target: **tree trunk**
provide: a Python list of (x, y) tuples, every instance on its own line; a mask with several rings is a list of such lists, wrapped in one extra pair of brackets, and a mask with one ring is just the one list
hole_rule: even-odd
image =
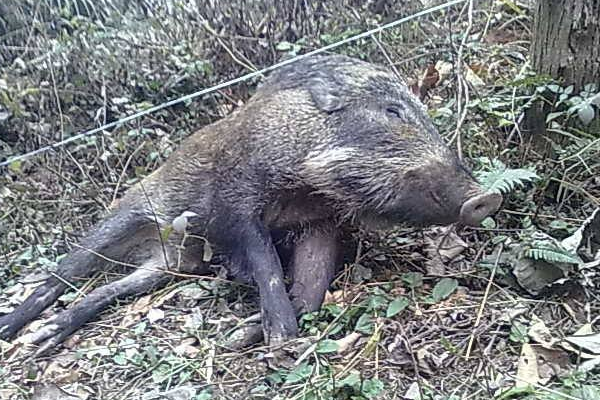
[(583, 88), (586, 83), (600, 83), (600, 0), (537, 0), (532, 47), (532, 61), (534, 69), (541, 74), (546, 74), (556, 79), (561, 79), (565, 85), (575, 85), (575, 92)]
[[(565, 86), (574, 85), (574, 93), (578, 92), (588, 83), (597, 83), (600, 87), (600, 0), (537, 0), (531, 49), (531, 57), (533, 68), (538, 74), (547, 75), (561, 82)], [(547, 142), (543, 139), (546, 134), (545, 121), (547, 111), (547, 106), (540, 102), (529, 109), (526, 115), (526, 127), (529, 132), (534, 143), (534, 147), (543, 152)]]

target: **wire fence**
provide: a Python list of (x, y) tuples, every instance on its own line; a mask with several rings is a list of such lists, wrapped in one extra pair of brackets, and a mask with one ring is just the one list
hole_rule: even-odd
[(333, 50), (346, 44), (377, 34), (405, 23), (432, 13), (443, 10), (458, 4), (464, 3), (469, 0), (452, 0), (442, 4), (423, 10), (380, 26), (349, 37), (289, 59), (284, 60), (264, 68), (207, 88), (202, 89), (146, 109), (115, 121), (103, 125), (74, 135), (68, 138), (23, 154), (11, 157), (4, 161), (0, 162), (0, 167), (5, 167), (9, 165), (52, 150), (55, 150), (67, 144), (121, 125), (158, 111), (199, 97), (228, 87), (240, 83), (311, 56)]

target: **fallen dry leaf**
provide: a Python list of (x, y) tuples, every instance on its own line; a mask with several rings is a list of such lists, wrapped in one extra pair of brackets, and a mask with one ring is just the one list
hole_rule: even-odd
[(147, 318), (150, 323), (154, 323), (163, 319), (165, 315), (163, 310), (161, 309), (155, 308), (151, 308), (148, 312), (147, 314)]
[(363, 337), (363, 335), (357, 332), (351, 332), (351, 333), (342, 338), (335, 341), (336, 342), (338, 346), (337, 353), (340, 354), (345, 354), (359, 339)]
[(184, 385), (162, 392), (155, 390), (144, 394), (141, 398), (141, 400), (191, 400), (197, 397), (196, 396), (197, 390), (193, 386), (189, 385)]
[(502, 314), (501, 319), (502, 321), (511, 322), (516, 318), (527, 313), (529, 311), (529, 307), (526, 306), (521, 303), (518, 303), (513, 306), (507, 309), (503, 310), (504, 314)]
[(523, 346), (518, 365), (516, 387), (523, 387), (529, 384), (534, 385), (546, 385), (553, 377), (561, 377), (572, 371), (572, 367), (568, 355), (565, 351), (557, 349), (549, 349), (539, 345), (526, 343)]
[(43, 372), (42, 377), (44, 381), (49, 381), (58, 384), (69, 384), (79, 381), (80, 375), (78, 371), (71, 367), (71, 364), (76, 360), (74, 355), (65, 359), (64, 355), (58, 357), (50, 362), (50, 363)]
[(440, 60), (436, 63), (435, 68), (438, 73), (439, 78), (438, 83), (439, 84), (446, 80), (446, 79), (452, 75), (454, 69), (453, 64), (445, 61)]
[(205, 341), (204, 344), (208, 348), (208, 352), (205, 358), (204, 363), (205, 368), (204, 369), (203, 379), (209, 384), (212, 383), (213, 376), (214, 370), (214, 361), (216, 354), (216, 348), (214, 342), (210, 341)]
[(519, 285), (533, 295), (539, 294), (542, 290), (558, 280), (565, 277), (565, 274), (560, 267), (551, 263), (541, 260), (537, 260), (526, 258), (520, 258), (513, 261), (513, 273), (515, 276)]
[(553, 350), (555, 348), (555, 344), (561, 340), (552, 335), (550, 331), (546, 326), (544, 322), (537, 317), (533, 316), (534, 323), (530, 327), (528, 330), (528, 335), (534, 342), (539, 344), (545, 348)]
[(600, 208), (597, 208), (590, 217), (586, 219), (577, 231), (572, 235), (561, 242), (561, 245), (566, 249), (574, 253), (577, 253), (581, 255), (589, 261), (600, 259)]
[(446, 274), (446, 266), (449, 262), (453, 261), (469, 246), (458, 236), (453, 227), (436, 227), (428, 230), (425, 234), (425, 247), (424, 249), (428, 259), (425, 264), (427, 269), (427, 274), (433, 276), (441, 276)]
[(591, 371), (599, 366), (600, 366), (600, 356), (587, 360), (582, 363), (578, 366), (578, 371), (585, 372), (583, 373)]
[(537, 385), (540, 380), (535, 352), (530, 344), (525, 343), (522, 348), (518, 363), (517, 370), (515, 387), (519, 388), (528, 386), (529, 385)]
[(595, 356), (600, 355), (600, 333), (591, 333), (593, 334), (581, 335), (574, 335), (566, 337), (565, 340), (581, 349), (582, 351), (593, 354)]
[(408, 389), (404, 395), (403, 398), (409, 400), (421, 400), (421, 394), (418, 382), (413, 382)]
[(449, 354), (445, 352), (440, 356), (437, 355), (429, 351), (426, 347), (422, 347), (416, 351), (415, 355), (417, 360), (418, 365), (421, 371), (430, 375), (434, 375), (434, 371), (438, 370), (443, 367), (444, 362), (447, 358)]
[(81, 398), (70, 394), (60, 389), (57, 385), (49, 383), (51, 384), (40, 384), (35, 386), (33, 396), (32, 394), (31, 400), (81, 400)]
[(430, 90), (436, 86), (439, 80), (439, 74), (437, 70), (435, 65), (430, 64), (426, 69), (418, 81), (410, 85), (410, 87), (413, 93), (418, 96), (420, 100), (424, 100)]
[[(588, 335), (593, 333), (593, 329), (591, 324), (588, 323), (583, 325), (575, 332), (570, 336), (581, 336)], [(565, 340), (560, 343), (561, 347), (568, 351), (578, 354), (582, 352), (577, 348), (572, 346), (569, 342)], [(581, 355), (585, 357), (585, 354)], [(592, 358), (593, 356), (589, 357)]]
[(142, 315), (145, 315), (149, 311), (151, 307), (152, 295), (147, 295), (140, 298), (132, 304), (128, 305), (126, 309), (125, 314), (121, 322), (121, 327), (128, 327), (133, 325), (140, 320)]
[(465, 66), (465, 77), (466, 81), (470, 83), (474, 88), (485, 86), (485, 82), (468, 66)]
[(180, 344), (174, 348), (174, 353), (180, 356), (183, 356), (189, 358), (195, 358), (200, 353), (200, 349), (192, 344), (197, 342), (196, 338), (189, 338), (182, 340)]
[(326, 292), (325, 297), (322, 304), (336, 304), (342, 306), (347, 304), (355, 297), (359, 290), (359, 286), (353, 287), (348, 290), (337, 290), (332, 292), (328, 291)]
[(548, 349), (544, 347), (533, 345), (534, 349), (537, 355), (538, 370), (542, 385), (543, 384), (547, 384), (552, 378), (559, 377), (563, 377), (572, 372), (574, 366), (571, 364), (568, 353), (560, 349)]
[(487, 43), (494, 44), (504, 44), (516, 41), (522, 39), (521, 37), (517, 35), (514, 31), (512, 31), (505, 29), (491, 29), (485, 37), (484, 39)]

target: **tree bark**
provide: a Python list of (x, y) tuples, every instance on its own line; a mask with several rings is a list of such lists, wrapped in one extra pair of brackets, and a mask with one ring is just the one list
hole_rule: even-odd
[[(600, 88), (600, 0), (537, 0), (531, 48), (531, 59), (534, 70), (541, 75), (547, 75), (560, 82), (565, 86), (574, 85), (574, 93), (579, 92), (587, 83), (596, 83)], [(542, 101), (527, 110), (526, 117), (526, 127), (534, 146), (540, 153), (548, 154), (548, 143), (544, 138), (547, 134), (545, 120), (549, 108)]]
[(541, 74), (546, 74), (556, 79), (561, 79), (565, 85), (575, 85), (575, 92), (583, 88), (586, 83), (600, 83), (600, 0), (537, 0), (532, 47), (532, 61), (534, 69)]

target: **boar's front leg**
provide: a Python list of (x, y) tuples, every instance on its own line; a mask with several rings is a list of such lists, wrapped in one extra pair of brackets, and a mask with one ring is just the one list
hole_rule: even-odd
[(60, 279), (54, 276), (49, 278), (40, 286), (20, 305), (11, 313), (0, 317), (0, 339), (8, 340), (15, 336), (20, 329), (37, 317), (61, 295), (67, 287), (67, 282), (77, 278), (87, 277), (109, 263), (99, 255), (108, 258), (117, 259), (125, 253), (131, 243), (127, 242), (129, 238), (135, 238), (135, 234), (146, 223), (143, 213), (129, 209), (119, 209), (109, 216), (90, 231), (79, 247), (70, 252), (60, 263), (56, 274)]
[(285, 287), (283, 271), (279, 257), (274, 246), (269, 232), (259, 220), (235, 223), (230, 232), (234, 241), (230, 242), (233, 255), (232, 259), (234, 263), (240, 266), (244, 272), (249, 274), (257, 285), (259, 290), (261, 311), (261, 317), (265, 342), (270, 345), (280, 344), (291, 338), (297, 336), (298, 329), (296, 315)]
[[(288, 266), (287, 271), (292, 279), (292, 285), (290, 291), (291, 300), (297, 314), (315, 311), (321, 307), (326, 291), (334, 277), (336, 269), (341, 259), (341, 246), (340, 237), (335, 226), (326, 225), (308, 229), (297, 235)], [(250, 324), (237, 330), (229, 340), (228, 345), (235, 349), (244, 348), (260, 341), (260, 326)]]
[(119, 298), (151, 291), (153, 288), (162, 286), (169, 280), (170, 276), (164, 269), (164, 261), (158, 260), (159, 262), (146, 263), (130, 274), (125, 277), (95, 289), (79, 302), (50, 319), (45, 325), (32, 333), (23, 336), (21, 340), (25, 342), (40, 345), (36, 352), (38, 356), (44, 354), (66, 339), (72, 333), (87, 322), (95, 318), (105, 308)]
[(326, 291), (334, 277), (336, 268), (340, 259), (341, 249), (339, 236), (335, 227), (324, 227), (310, 228), (298, 238), (295, 243), (293, 256), (289, 268), (293, 281), (290, 295), (294, 306), (298, 313), (312, 312), (319, 309), (324, 299)]

